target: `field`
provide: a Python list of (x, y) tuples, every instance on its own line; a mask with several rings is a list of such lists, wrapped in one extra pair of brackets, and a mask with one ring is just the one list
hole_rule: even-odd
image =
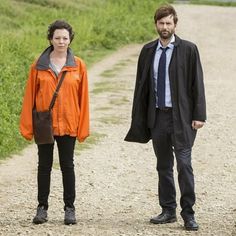
[(0, 34), (0, 98), (0, 159), (5, 158), (26, 146), (27, 144), (20, 135), (18, 130), (19, 122), (19, 115), (21, 110), (22, 98), (30, 64), (35, 60), (48, 44), (46, 37), (47, 26), (56, 19), (64, 19), (72, 25), (76, 34), (73, 42), (72, 47), (76, 55), (80, 56), (86, 63), (89, 66), (111, 52), (123, 45), (136, 42), (144, 42), (154, 37), (155, 33), (154, 28), (152, 25), (154, 11), (158, 5), (167, 1), (148, 0), (150, 1), (132, 0), (88, 0), (14, 0), (0, 0), (0, 19), (1, 23)]

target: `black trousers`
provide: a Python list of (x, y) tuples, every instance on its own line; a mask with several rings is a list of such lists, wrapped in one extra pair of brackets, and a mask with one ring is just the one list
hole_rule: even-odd
[(181, 196), (180, 201), (181, 209), (182, 207), (181, 215), (183, 219), (188, 219), (194, 215), (193, 206), (195, 202), (194, 179), (193, 171), (191, 161), (191, 148), (179, 149), (175, 149), (173, 145), (174, 143), (172, 110), (164, 111), (157, 109), (156, 112), (156, 120), (155, 127), (151, 131), (152, 137), (152, 141), (155, 154), (157, 158), (157, 170), (159, 179), (158, 186), (159, 203), (163, 210), (174, 212), (177, 206), (176, 199), (176, 191), (175, 187), (173, 171), (174, 161), (174, 154), (176, 158), (178, 176), (178, 180)]
[[(74, 208), (75, 194), (75, 183), (74, 160), (74, 149), (76, 137), (64, 136), (54, 136), (57, 143), (59, 158), (60, 167), (62, 172), (63, 188), (63, 198), (65, 206), (63, 207), (69, 207)], [(53, 161), (53, 154), (54, 144), (43, 144), (38, 146), (38, 173), (37, 177), (38, 185), (38, 200), (39, 206), (43, 206), (48, 210), (48, 199), (50, 191), (50, 186), (51, 172)]]

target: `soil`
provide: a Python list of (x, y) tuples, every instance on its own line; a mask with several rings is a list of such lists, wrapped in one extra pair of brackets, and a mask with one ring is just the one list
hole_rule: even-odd
[[(236, 92), (236, 79), (234, 74), (236, 57), (236, 8), (203, 6), (175, 5), (179, 18), (177, 33), (180, 37), (194, 42), (198, 45), (204, 70), (207, 102), (208, 119), (205, 127), (198, 132), (198, 136), (193, 149), (193, 165), (195, 176), (197, 201), (195, 206), (196, 218), (200, 226), (199, 232), (186, 232), (183, 227), (183, 222), (179, 214), (180, 210), (179, 204), (177, 209), (178, 219), (177, 223), (162, 225), (153, 225), (149, 223), (149, 218), (161, 212), (158, 204), (157, 187), (156, 159), (150, 142), (146, 144), (128, 143), (123, 141), (130, 124), (130, 117), (135, 79), (137, 59), (142, 45), (132, 45), (122, 48), (96, 64), (89, 70), (91, 115), (91, 132), (96, 136), (101, 136), (100, 140), (90, 148), (81, 150), (79, 144), (75, 159), (76, 183), (77, 194), (76, 209), (78, 224), (73, 226), (63, 226), (63, 210), (61, 173), (57, 163), (57, 155), (55, 151), (55, 161), (51, 181), (50, 207), (48, 211), (49, 221), (42, 225), (33, 225), (32, 221), (37, 204), (37, 184), (36, 180), (37, 166), (37, 154), (36, 145), (32, 144), (19, 154), (1, 163), (0, 168), (0, 235), (4, 236), (17, 235), (63, 235), (100, 236), (130, 236), (141, 235), (145, 236), (160, 235), (210, 235), (215, 236), (236, 235), (236, 125), (236, 106), (234, 101)], [(102, 93), (97, 90), (102, 81), (105, 89)], [(177, 197), (179, 203), (179, 191)]]

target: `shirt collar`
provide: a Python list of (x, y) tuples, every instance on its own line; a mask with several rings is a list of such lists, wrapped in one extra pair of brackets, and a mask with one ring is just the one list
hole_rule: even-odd
[[(171, 49), (175, 48), (174, 47), (174, 44), (173, 44), (175, 41), (175, 35), (173, 34), (169, 43), (167, 46), (168, 47)], [(157, 49), (158, 51), (161, 47), (162, 49), (162, 46), (160, 40), (158, 42)]]

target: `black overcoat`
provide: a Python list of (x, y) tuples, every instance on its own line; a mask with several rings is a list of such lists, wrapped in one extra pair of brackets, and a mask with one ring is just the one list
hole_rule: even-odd
[[(174, 146), (179, 149), (192, 147), (196, 136), (196, 131), (191, 128), (192, 120), (205, 121), (206, 119), (206, 107), (204, 86), (203, 79), (203, 73), (198, 50), (196, 45), (188, 41), (180, 39), (176, 34), (175, 37), (174, 48), (169, 67), (169, 74), (171, 95), (173, 110), (174, 140), (175, 141)], [(156, 103), (154, 90), (153, 69), (153, 61), (159, 38), (158, 39), (147, 44), (143, 47), (139, 56), (137, 68), (136, 83), (134, 93), (131, 126), (125, 138), (125, 141), (144, 143), (147, 143), (151, 138), (150, 129), (154, 127), (156, 111)]]

